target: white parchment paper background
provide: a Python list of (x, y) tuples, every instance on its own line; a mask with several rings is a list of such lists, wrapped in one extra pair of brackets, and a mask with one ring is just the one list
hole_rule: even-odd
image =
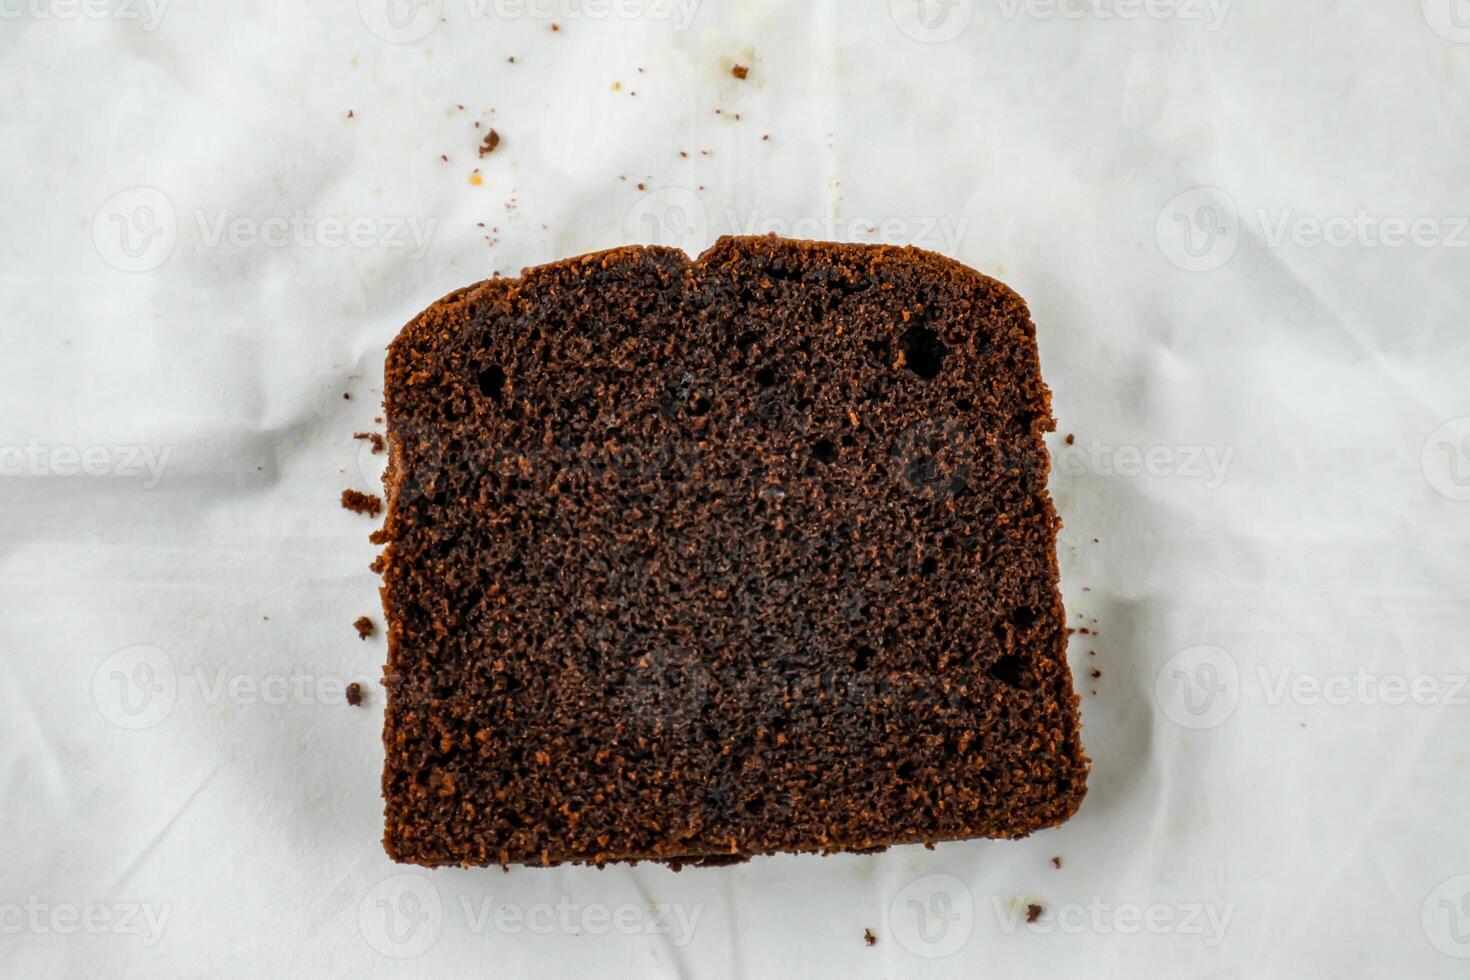
[[(12, 977), (318, 976), (1464, 976), (1470, 969), (1470, 721), (1466, 629), (1470, 603), (1470, 8), (1461, 0), (1039, 1), (472, 0), (108, 4), (0, 1), (0, 668), (0, 972)], [(343, 487), (372, 488), (377, 463), (350, 435), (375, 427), (384, 347), (405, 320), (446, 291), (501, 271), (638, 239), (700, 250), (721, 233), (764, 231), (922, 244), (1001, 277), (1030, 301), (1061, 428), (1054, 443), (1065, 596), (1077, 635), (1071, 650), (1094, 768), (1088, 802), (1070, 824), (1020, 843), (976, 842), (858, 857), (764, 859), (732, 869), (420, 871), (393, 867), (378, 846), (382, 636), (360, 643), (349, 623), (378, 609), (368, 521), (337, 508)], [(364, 709), (340, 703), (347, 680), (368, 683)], [(491, 125), (504, 141), (482, 160), (475, 147)]]

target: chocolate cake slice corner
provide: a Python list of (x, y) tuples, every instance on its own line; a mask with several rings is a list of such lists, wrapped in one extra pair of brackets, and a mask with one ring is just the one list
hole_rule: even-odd
[(1067, 660), (1043, 433), (1054, 428), (1027, 307), (1004, 285), (940, 256), (914, 249), (727, 237), (694, 262), (676, 250), (634, 246), (571, 259), (453, 292), (408, 324), (390, 348), (385, 389), (389, 450), (383, 584), (389, 651), (385, 739), (386, 850), (396, 860), (431, 866), (644, 860), (713, 865), (776, 852), (868, 851), (902, 843), (1022, 836), (1067, 819), (1083, 800), (1087, 768)]

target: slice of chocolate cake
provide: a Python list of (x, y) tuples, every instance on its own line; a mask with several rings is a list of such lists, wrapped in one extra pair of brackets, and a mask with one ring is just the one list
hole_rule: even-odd
[(1068, 666), (1043, 433), (1054, 428), (1026, 305), (1007, 287), (951, 260), (915, 249), (727, 237), (695, 262), (674, 249), (629, 247), (572, 259), (453, 292), (411, 322), (391, 345), (385, 386), (390, 457), (382, 569), (389, 648), (385, 742), (386, 851), (395, 859), (424, 865), (649, 861), (723, 863), (769, 852), (873, 850), (900, 843), (1025, 835), (1069, 818), (1084, 797), (1087, 766)]

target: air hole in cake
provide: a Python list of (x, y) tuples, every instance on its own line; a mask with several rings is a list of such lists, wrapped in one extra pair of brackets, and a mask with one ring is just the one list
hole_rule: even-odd
[(1006, 654), (999, 658), (990, 669), (991, 676), (1012, 687), (1024, 687), (1024, 660), (1016, 654)]
[(821, 439), (812, 445), (811, 452), (812, 457), (823, 464), (829, 464), (835, 460), (836, 456), (836, 447), (829, 439)]
[(919, 377), (928, 380), (937, 377), (942, 368), (943, 360), (949, 351), (935, 332), (927, 327), (916, 326), (909, 329), (902, 337), (902, 343), (906, 367)]
[(712, 404), (709, 399), (702, 397), (698, 397), (691, 405), (689, 409), (689, 414), (695, 416), (702, 416), (708, 414), (712, 406)]
[(479, 371), (476, 378), (478, 387), (483, 396), (498, 401), (501, 396), (506, 378), (504, 370), (498, 365), (492, 364)]
[(876, 653), (872, 647), (865, 645), (860, 645), (855, 649), (853, 664), (855, 670), (862, 671), (867, 669)]
[(775, 370), (769, 367), (763, 367), (755, 372), (754, 380), (757, 384), (763, 387), (771, 387), (775, 382)]
[(919, 570), (921, 575), (931, 575), (937, 570), (938, 562), (936, 558), (932, 555), (925, 558), (921, 564)]
[(1034, 624), (1037, 618), (1037, 613), (1034, 608), (1027, 606), (1020, 606), (1013, 610), (1010, 617), (1011, 622), (1018, 627), (1023, 628), (1027, 628)]

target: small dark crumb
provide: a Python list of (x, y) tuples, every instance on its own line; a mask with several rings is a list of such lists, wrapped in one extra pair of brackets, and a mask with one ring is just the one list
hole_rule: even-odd
[(486, 155), (495, 151), (499, 144), (501, 139), (496, 129), (492, 128), (488, 130), (479, 148), (479, 156), (483, 158)]
[(688, 156), (687, 151), (680, 150), (679, 154), (681, 158), (687, 158)]
[(383, 417), (375, 417), (374, 422), (378, 424), (383, 424)]
[(1059, 856), (1055, 856), (1050, 860), (1055, 869), (1060, 869), (1062, 866), (1062, 860)]
[(768, 134), (763, 134), (762, 139), (764, 141), (769, 141), (770, 139), (770, 135)]
[(1093, 668), (1090, 672), (1090, 676), (1094, 679), (1098, 679), (1102, 676), (1102, 672), (1098, 668)]
[(1075, 442), (1075, 434), (1068, 434), (1065, 439), (1065, 443), (1068, 445), (1073, 445)]
[(1030, 923), (1034, 923), (1039, 920), (1044, 910), (1042, 906), (1038, 904), (1032, 903), (1027, 906), (1026, 922)]
[(731, 72), (734, 77), (741, 80), (746, 80), (749, 74), (749, 70), (748, 66), (740, 65), (733, 65)]
[(448, 162), (448, 158), (446, 154), (441, 154), (441, 158), (440, 156), (441, 161)]
[(364, 493), (355, 490), (347, 489), (342, 492), (341, 499), (341, 504), (343, 508), (356, 513), (376, 517), (382, 511), (382, 501), (378, 496)]
[(636, 185), (638, 190), (642, 191), (646, 189), (646, 185), (641, 182)]
[(865, 928), (864, 931), (864, 941), (867, 946), (871, 947), (877, 944), (877, 937), (872, 933), (871, 929)]
[(347, 118), (350, 119), (354, 118), (354, 111), (349, 109), (347, 113)]
[(347, 704), (351, 706), (359, 706), (363, 703), (363, 699), (361, 685), (357, 682), (353, 682), (346, 685), (345, 694)]
[(371, 619), (366, 616), (361, 616), (352, 623), (358, 634), (360, 639), (364, 640), (375, 632), (375, 627)]
[(550, 25), (550, 29), (554, 32), (559, 32), (561, 28), (559, 24), (554, 22)]
[(366, 440), (371, 443), (371, 452), (375, 454), (383, 453), (386, 443), (384, 438), (380, 433), (366, 432), (354, 433), (354, 440)]
[(1082, 635), (1092, 635), (1092, 631), (1086, 627), (1081, 627), (1076, 629), (1076, 632)]
[(508, 60), (508, 63), (514, 64), (516, 60), (514, 56), (509, 56), (507, 60)]
[(351, 397), (350, 393), (343, 392), (343, 396), (344, 400), (349, 400), (352, 398)]

